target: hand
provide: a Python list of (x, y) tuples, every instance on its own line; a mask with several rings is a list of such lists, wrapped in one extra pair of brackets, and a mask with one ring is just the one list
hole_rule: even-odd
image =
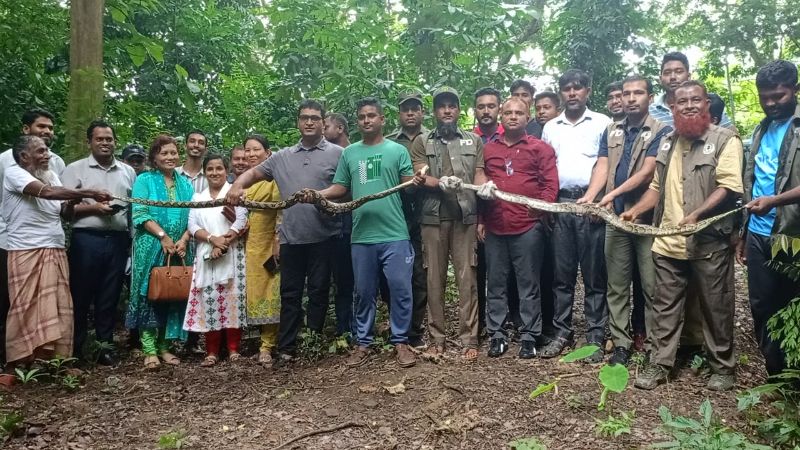
[(768, 214), (775, 206), (775, 196), (763, 196), (749, 202), (745, 207), (750, 213), (755, 214), (761, 216)]
[(425, 184), (426, 180), (425, 172), (427, 171), (427, 165), (426, 167), (422, 169), (414, 174), (413, 183), (416, 186), (422, 186)]
[(610, 207), (615, 198), (615, 196), (609, 193), (602, 197), (599, 203), (597, 204), (601, 207)]
[(234, 207), (229, 205), (227, 205), (223, 207), (222, 214), (230, 223), (235, 222), (236, 218), (236, 213)]
[(209, 241), (209, 242), (214, 248), (218, 248), (226, 252), (228, 248), (228, 244), (224, 236), (210, 236)]
[(96, 190), (89, 196), (98, 202), (109, 202), (115, 199), (114, 198), (113, 195), (109, 192), (105, 190)]
[(108, 216), (116, 214), (116, 210), (110, 207), (110, 205), (106, 202), (98, 202), (94, 204), (94, 215), (101, 216)]
[(226, 253), (219, 248), (215, 247), (216, 248), (213, 248), (210, 254), (210, 259), (215, 260), (213, 259), (217, 259)]
[(179, 239), (175, 245), (175, 253), (179, 255), (182, 258), (186, 257), (187, 243), (184, 239)]
[(576, 200), (575, 204), (584, 204), (591, 203), (593, 202), (593, 198), (586, 195), (584, 195), (584, 196)]
[(229, 190), (226, 196), (226, 203), (231, 206), (237, 206), (244, 196), (244, 190), (238, 185), (234, 183)]
[(631, 210), (625, 211), (619, 216), (621, 220), (633, 223), (638, 217), (639, 213), (632, 209)]
[(463, 183), (461, 179), (457, 177), (453, 176), (446, 176), (439, 178), (439, 188), (446, 193), (454, 193), (460, 188)]
[(496, 196), (495, 191), (498, 189), (493, 181), (490, 180), (485, 183), (481, 185), (477, 192), (477, 196), (485, 200), (491, 200), (497, 197)]
[(276, 234), (274, 239), (273, 240), (273, 251), (272, 253), (276, 263), (280, 263), (280, 243), (279, 236), (280, 235)]
[(486, 232), (485, 225), (483, 224), (477, 224), (476, 231), (477, 238), (479, 242), (485, 242)]
[(747, 260), (746, 249), (746, 239), (743, 238), (739, 238), (736, 244), (735, 249), (735, 258), (738, 263), (742, 265), (746, 265)]
[(683, 218), (678, 224), (678, 226), (690, 225), (695, 224), (699, 221), (699, 218), (693, 213), (691, 213)]
[(176, 253), (176, 245), (168, 235), (165, 235), (160, 241), (162, 248), (163, 253), (166, 255), (172, 255)]

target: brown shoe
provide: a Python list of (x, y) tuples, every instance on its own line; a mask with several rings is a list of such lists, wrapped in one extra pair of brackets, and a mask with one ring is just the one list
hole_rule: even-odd
[(397, 361), (400, 367), (405, 368), (414, 366), (416, 362), (416, 358), (414, 354), (407, 344), (396, 344), (395, 346), (397, 357)]
[(357, 346), (351, 353), (346, 360), (344, 364), (348, 367), (358, 367), (364, 364), (368, 361), (370, 352), (368, 347), (364, 346)]

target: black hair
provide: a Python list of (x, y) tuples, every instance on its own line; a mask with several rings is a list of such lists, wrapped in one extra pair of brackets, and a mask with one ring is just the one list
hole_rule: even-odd
[(653, 84), (651, 80), (642, 76), (637, 74), (634, 74), (627, 77), (621, 82), (624, 89), (624, 84), (635, 82), (643, 81), (646, 83), (646, 87), (648, 95), (652, 95), (654, 91), (653, 90)]
[(246, 147), (246, 143), (250, 140), (254, 140), (258, 142), (262, 145), (265, 150), (270, 150), (270, 143), (268, 139), (264, 136), (260, 134), (251, 134), (246, 137), (241, 145)]
[(88, 141), (92, 141), (91, 140), (93, 136), (93, 131), (97, 128), (107, 128), (111, 129), (113, 138), (116, 140), (116, 136), (114, 128), (106, 122), (102, 120), (94, 120), (88, 125), (86, 132), (86, 136)]
[(23, 125), (31, 126), (37, 119), (41, 117), (45, 117), (53, 121), (55, 120), (54, 115), (48, 111), (40, 108), (35, 108), (27, 110), (21, 117), (21, 121)]
[(675, 51), (677, 52), (670, 52), (664, 55), (662, 59), (660, 71), (663, 71), (664, 65), (671, 61), (676, 61), (681, 62), (684, 66), (687, 72), (691, 71), (690, 70), (688, 59), (684, 53)]
[(17, 138), (12, 148), (12, 155), (14, 160), (18, 165), (20, 162), (21, 154), (26, 151), (33, 141), (37, 139), (42, 140), (38, 136), (30, 135), (22, 135)]
[(511, 83), (510, 90), (511, 94), (518, 89), (522, 88), (529, 92), (532, 97), (536, 92), (536, 90), (530, 82), (520, 79), (518, 79)]
[(302, 109), (311, 109), (319, 111), (321, 116), (324, 117), (326, 116), (326, 111), (322, 103), (317, 100), (313, 99), (304, 99), (299, 105), (297, 111), (298, 118)]
[(379, 114), (383, 115), (383, 108), (381, 104), (380, 100), (375, 97), (365, 97), (357, 101), (356, 106), (356, 112), (358, 113), (363, 107), (368, 106), (374, 106)]
[(689, 88), (689, 87), (698, 86), (702, 88), (704, 94), (708, 97), (708, 92), (706, 87), (704, 83), (698, 80), (688, 80), (683, 82), (672, 91), (673, 100), (678, 89)]
[(501, 101), (501, 94), (498, 90), (491, 87), (484, 87), (475, 92), (474, 97), (475, 102), (479, 97), (484, 96), (491, 95), (496, 97), (498, 105)]
[(607, 97), (611, 92), (618, 91), (622, 91), (623, 87), (623, 83), (620, 81), (617, 81), (610, 83), (605, 87), (604, 91), (604, 95)]
[(565, 86), (571, 83), (574, 83), (580, 87), (587, 88), (591, 88), (592, 80), (590, 75), (586, 72), (582, 70), (578, 69), (568, 69), (565, 73), (561, 75), (558, 81), (559, 90), (563, 90)]
[(208, 143), (208, 139), (205, 133), (201, 130), (197, 129), (194, 129), (185, 134), (185, 141), (188, 142), (189, 137), (194, 134), (201, 135), (205, 140), (207, 145)]
[(534, 97), (534, 106), (537, 101), (542, 99), (547, 98), (551, 100), (557, 109), (560, 107), (561, 100), (559, 95), (554, 92), (550, 91), (543, 91), (539, 93)]
[(712, 118), (721, 118), (724, 113), (725, 103), (722, 98), (718, 95), (714, 93), (709, 93), (708, 98), (710, 102), (709, 111)]
[(209, 163), (215, 160), (221, 160), (227, 172), (230, 168), (229, 160), (223, 155), (214, 153), (215, 154), (209, 154), (204, 158), (202, 166), (204, 171), (205, 171)]
[(793, 89), (797, 86), (798, 80), (798, 71), (796, 65), (786, 60), (775, 60), (761, 67), (758, 71), (756, 77), (756, 85), (758, 89), (769, 88), (773, 88), (781, 86), (789, 87)]
[(337, 113), (329, 113), (326, 117), (334, 122), (338, 125), (342, 127), (345, 136), (349, 136), (349, 128), (348, 123), (346, 118), (343, 114)]

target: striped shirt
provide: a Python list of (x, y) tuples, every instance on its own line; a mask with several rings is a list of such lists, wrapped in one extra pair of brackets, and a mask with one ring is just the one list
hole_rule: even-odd
[(186, 177), (193, 187), (195, 193), (201, 193), (208, 188), (208, 184), (207, 179), (202, 169), (193, 177), (184, 171), (183, 166), (174, 169), (180, 174)]
[[(665, 102), (665, 94), (662, 94), (655, 99), (649, 107), (649, 114), (656, 120), (670, 126), (674, 126), (672, 113), (669, 107)], [(734, 125), (724, 110), (719, 126), (736, 131)]]

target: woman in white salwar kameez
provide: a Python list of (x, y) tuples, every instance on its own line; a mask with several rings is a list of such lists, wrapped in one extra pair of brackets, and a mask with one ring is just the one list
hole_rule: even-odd
[[(205, 333), (207, 354), (202, 366), (213, 366), (218, 360), (224, 330), (230, 361), (239, 359), (239, 345), (241, 338), (241, 329), (246, 326), (245, 254), (243, 242), (238, 235), (246, 226), (246, 209), (239, 207), (233, 208), (220, 206), (213, 208), (197, 208), (190, 211), (187, 228), (194, 238), (196, 248), (192, 282), (183, 327), (187, 331)], [(210, 188), (193, 196), (192, 201), (207, 201), (225, 197), (231, 185), (226, 181), (228, 170), (228, 161), (220, 155), (208, 155), (202, 165)]]

